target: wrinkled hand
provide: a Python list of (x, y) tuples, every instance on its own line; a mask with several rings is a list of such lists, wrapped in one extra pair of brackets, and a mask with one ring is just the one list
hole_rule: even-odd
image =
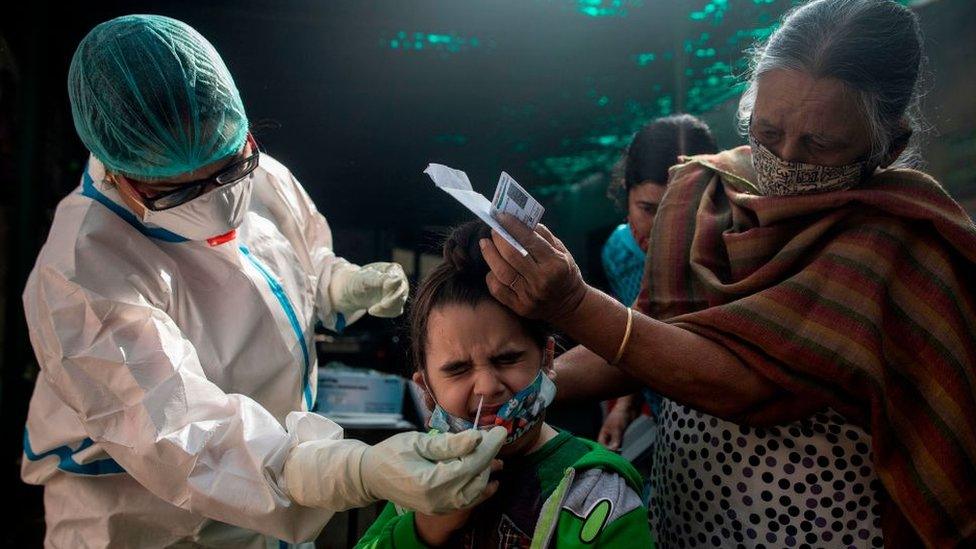
[(619, 450), (621, 446), (624, 433), (629, 426), (638, 415), (638, 411), (635, 407), (631, 406), (629, 402), (623, 401), (626, 397), (622, 397), (608, 414), (604, 421), (598, 436), (598, 442), (611, 450)]
[(413, 432), (396, 435), (368, 449), (363, 457), (361, 473), (365, 490), (377, 499), (385, 499), (412, 510), (427, 514), (445, 513), (470, 506), (482, 497), (488, 485), (491, 462), (503, 444), (508, 432), (504, 428), (496, 427), (486, 432), (473, 430), (455, 434), (430, 434)]
[(579, 305), (586, 293), (586, 285), (572, 256), (560, 240), (553, 235), (544, 225), (538, 224), (533, 232), (515, 218), (507, 214), (500, 214), (498, 221), (530, 254), (524, 257), (499, 235), (493, 231), (491, 239), (481, 239), (482, 254), (492, 271), (485, 278), (490, 291), (494, 297), (519, 315), (553, 322), (570, 314)]
[(341, 271), (335, 274), (334, 279), (330, 285), (330, 294), (335, 309), (346, 314), (365, 309), (373, 316), (390, 318), (401, 315), (409, 293), (409, 283), (401, 266), (396, 263), (377, 262)]

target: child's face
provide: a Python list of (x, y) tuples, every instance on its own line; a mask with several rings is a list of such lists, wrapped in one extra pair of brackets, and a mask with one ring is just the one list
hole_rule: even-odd
[[(432, 310), (429, 317), (426, 350), (426, 380), (428, 388), (442, 408), (453, 415), (474, 420), (482, 394), (484, 398), (479, 425), (494, 424), (496, 412), (511, 396), (531, 383), (543, 366), (543, 352), (538, 343), (530, 338), (515, 315), (495, 302), (485, 300), (474, 307), (457, 304), (448, 305)], [(421, 385), (425, 382), (420, 372), (414, 374), (414, 381)]]

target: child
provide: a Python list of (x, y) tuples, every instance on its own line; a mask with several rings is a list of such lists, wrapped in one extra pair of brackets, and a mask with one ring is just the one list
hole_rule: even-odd
[(593, 442), (554, 429), (544, 422), (544, 412), (556, 393), (552, 379), (553, 340), (544, 324), (517, 316), (491, 297), (484, 278), (488, 271), (477, 242), (490, 236), (490, 229), (482, 222), (471, 222), (456, 229), (444, 245), (444, 262), (422, 283), (413, 302), (410, 319), (415, 372), (413, 378), (426, 392), (433, 430), (458, 431), (474, 427), (486, 429), (502, 424), (510, 433), (498, 457), (505, 460), (477, 506), (445, 515), (423, 515), (388, 504), (357, 547), (490, 547), (494, 548), (606, 546), (621, 547), (653, 547), (645, 508), (640, 499), (641, 478), (628, 462)]

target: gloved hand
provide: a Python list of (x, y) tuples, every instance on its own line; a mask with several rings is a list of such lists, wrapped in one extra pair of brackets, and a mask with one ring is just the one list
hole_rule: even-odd
[(487, 486), (491, 462), (503, 444), (508, 432), (503, 427), (496, 427), (487, 432), (473, 430), (455, 434), (400, 433), (373, 446), (354, 440), (315, 440), (302, 443), (293, 448), (284, 465), (284, 487), (293, 500), (302, 505), (340, 511), (365, 505), (378, 500), (388, 500), (400, 506), (427, 514), (443, 513), (463, 508), (475, 502)]
[(329, 287), (329, 294), (335, 310), (347, 315), (365, 309), (373, 316), (391, 318), (402, 314), (409, 290), (409, 283), (401, 266), (396, 263), (377, 262), (358, 267), (351, 265), (346, 268), (341, 268), (334, 272)]

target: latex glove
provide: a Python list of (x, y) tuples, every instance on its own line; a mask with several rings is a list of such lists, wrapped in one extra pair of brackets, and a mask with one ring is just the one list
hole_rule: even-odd
[(364, 506), (378, 500), (388, 500), (402, 507), (428, 514), (443, 513), (463, 508), (475, 502), (487, 487), (491, 461), (504, 443), (508, 432), (500, 426), (486, 432), (473, 430), (455, 434), (400, 433), (373, 446), (354, 440), (318, 440), (301, 443), (292, 450), (284, 465), (284, 487), (293, 500), (302, 505), (339, 511)]
[(347, 315), (366, 309), (373, 316), (388, 318), (399, 316), (402, 312), (409, 293), (409, 284), (402, 267), (396, 263), (376, 262), (359, 267), (349, 265), (334, 272), (329, 287), (329, 294), (335, 310)]

